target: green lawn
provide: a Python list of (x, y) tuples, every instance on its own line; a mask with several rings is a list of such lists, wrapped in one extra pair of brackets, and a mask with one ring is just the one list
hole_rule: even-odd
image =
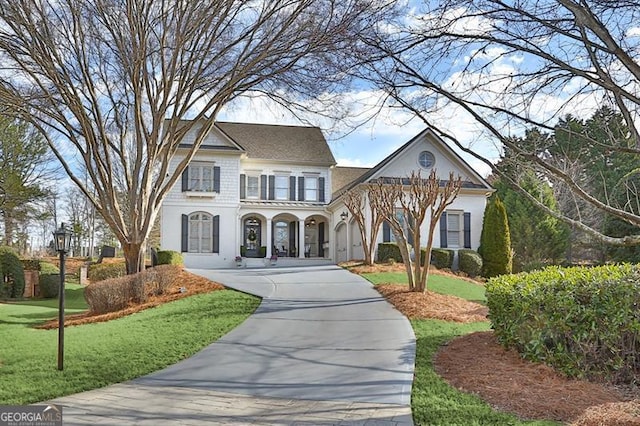
[[(225, 334), (247, 318), (259, 304), (260, 299), (230, 290), (225, 290), (189, 297), (113, 321), (65, 328), (65, 371), (57, 371), (57, 330), (37, 330), (30, 326), (57, 316), (57, 299), (19, 302), (14, 304), (0, 304), (0, 333), (2, 344), (0, 348), (0, 405), (32, 403), (128, 380), (160, 369), (188, 357)], [(68, 314), (84, 310), (86, 306), (79, 286), (69, 285), (66, 292)]]
[[(496, 411), (478, 397), (461, 392), (447, 384), (434, 370), (432, 359), (440, 346), (458, 336), (477, 331), (490, 330), (489, 322), (481, 322), (469, 324), (462, 324), (437, 320), (411, 320), (416, 337), (416, 361), (411, 403), (414, 423), (420, 425), (558, 425), (552, 421), (522, 421), (513, 415)], [(486, 302), (484, 287), (461, 279), (433, 274), (429, 276), (428, 289), (435, 292), (457, 296), (465, 299), (482, 303)], [(406, 285), (407, 279), (404, 273), (387, 273), (368, 273), (362, 275), (374, 284), (389, 283)], [(481, 358), (476, 362), (484, 362)]]
[[(472, 301), (484, 304), (486, 303), (485, 290), (484, 286), (472, 283), (468, 281), (448, 276), (430, 274), (427, 285), (427, 290), (442, 294), (452, 295)], [(367, 273), (361, 275), (375, 285), (385, 283), (404, 284), (408, 284), (407, 275), (403, 272), (384, 272), (382, 273)]]

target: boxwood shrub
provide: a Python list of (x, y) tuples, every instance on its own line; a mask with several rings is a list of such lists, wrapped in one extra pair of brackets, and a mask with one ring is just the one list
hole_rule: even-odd
[(465, 273), (471, 277), (476, 277), (481, 273), (483, 264), (482, 262), (482, 258), (476, 251), (468, 249), (458, 249), (459, 263), (459, 270)]
[(184, 263), (182, 254), (179, 252), (171, 250), (162, 250), (157, 252), (158, 260), (158, 265), (178, 265), (182, 266)]
[(571, 377), (585, 377), (597, 379), (606, 379), (616, 382), (631, 382), (640, 375), (640, 266), (626, 264), (602, 266), (590, 268), (578, 267), (569, 268), (549, 267), (540, 271), (495, 277), (486, 284), (486, 292), (491, 321), (498, 341), (505, 346), (515, 348), (527, 359), (543, 362), (560, 370)]
[(39, 274), (39, 280), (40, 296), (44, 298), (53, 298), (57, 297), (59, 293), (60, 277), (59, 273), (55, 274)]
[(437, 248), (433, 248), (431, 255), (431, 264), (435, 266), (439, 269), (451, 269), (453, 264), (454, 256), (454, 251), (449, 249)]
[(396, 243), (387, 242), (383, 243), (379, 243), (377, 251), (377, 261), (382, 263), (387, 262), (391, 259), (397, 262), (403, 262), (403, 260), (398, 246)]
[(112, 263), (107, 263), (91, 264), (88, 269), (88, 279), (93, 282), (105, 280), (107, 279), (120, 277), (126, 275), (126, 266), (124, 262), (116, 262)]

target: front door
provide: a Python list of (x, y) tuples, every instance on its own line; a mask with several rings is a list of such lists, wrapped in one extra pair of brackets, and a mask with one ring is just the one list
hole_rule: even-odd
[(251, 217), (245, 220), (244, 225), (244, 238), (243, 236), (245, 251), (245, 256), (251, 258), (265, 257), (260, 254), (261, 241), (261, 223), (259, 219)]

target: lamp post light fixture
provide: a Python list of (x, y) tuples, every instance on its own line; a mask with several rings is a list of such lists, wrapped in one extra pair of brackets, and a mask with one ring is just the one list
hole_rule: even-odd
[(59, 268), (60, 274), (59, 295), (58, 340), (58, 370), (62, 371), (64, 362), (64, 313), (65, 297), (64, 293), (65, 267), (65, 255), (70, 251), (71, 239), (73, 232), (65, 227), (64, 223), (61, 223), (60, 228), (53, 232), (54, 240), (54, 248), (59, 254), (60, 267)]
[(348, 217), (348, 213), (345, 211), (343, 211), (340, 215), (341, 219), (345, 222)]

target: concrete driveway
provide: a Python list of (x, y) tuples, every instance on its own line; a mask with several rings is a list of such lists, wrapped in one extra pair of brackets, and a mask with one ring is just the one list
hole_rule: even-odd
[[(138, 399), (149, 402), (156, 395), (163, 401), (165, 413), (173, 398), (176, 411), (184, 410), (183, 401), (189, 400), (191, 410), (199, 410), (196, 420), (188, 422), (181, 416), (180, 424), (202, 424), (224, 420), (231, 423), (290, 424), (301, 422), (308, 424), (360, 424), (373, 419), (377, 424), (411, 425), (410, 398), (415, 352), (415, 338), (409, 322), (385, 301), (366, 280), (335, 266), (316, 267), (218, 270), (194, 270), (190, 271), (236, 289), (263, 297), (263, 302), (254, 314), (236, 329), (194, 356), (163, 370), (118, 386), (106, 400), (111, 408), (87, 411), (86, 404), (72, 419), (65, 414), (65, 424), (83, 424), (81, 415), (98, 416), (139, 423), (158, 418), (149, 416), (148, 410), (138, 411), (131, 417), (118, 417), (117, 408), (124, 409)], [(242, 408), (222, 402), (225, 398), (240, 402), (248, 407), (257, 405), (261, 415), (245, 417)], [(81, 409), (75, 395), (54, 401), (72, 408)], [(242, 414), (239, 418), (230, 414), (238, 408)], [(321, 407), (322, 416), (318, 417), (316, 407)], [(173, 418), (165, 414), (164, 421)]]

